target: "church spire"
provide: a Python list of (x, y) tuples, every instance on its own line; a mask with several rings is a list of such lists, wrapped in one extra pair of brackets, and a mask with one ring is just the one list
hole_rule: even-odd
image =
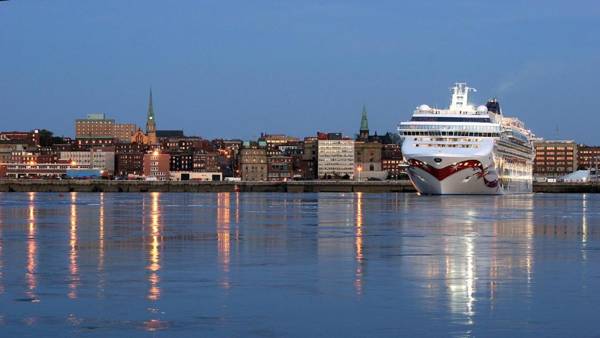
[(152, 88), (150, 88), (149, 99), (147, 115), (146, 129), (146, 133), (154, 133), (156, 130), (156, 125), (155, 116), (153, 108)]
[(369, 136), (369, 131), (367, 113), (366, 107), (367, 106), (363, 105), (359, 135), (359, 139), (364, 140), (368, 140)]
[(369, 131), (367, 113), (366, 107), (367, 106), (363, 105), (362, 114), (361, 120), (360, 131)]

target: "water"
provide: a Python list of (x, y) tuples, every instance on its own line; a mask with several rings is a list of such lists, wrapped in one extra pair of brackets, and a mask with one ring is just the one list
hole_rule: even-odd
[(600, 302), (600, 195), (554, 195), (423, 197), (412, 194), (161, 194), (0, 193), (0, 337), (78, 336), (85, 337), (134, 336), (182, 337), (197, 336), (241, 337), (371, 336), (534, 337), (599, 337), (600, 323), (597, 319)]

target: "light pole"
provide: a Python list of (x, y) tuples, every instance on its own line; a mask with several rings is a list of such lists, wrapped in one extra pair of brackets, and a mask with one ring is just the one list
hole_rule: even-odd
[(360, 183), (361, 177), (362, 166), (358, 166), (357, 168), (358, 176), (358, 180)]

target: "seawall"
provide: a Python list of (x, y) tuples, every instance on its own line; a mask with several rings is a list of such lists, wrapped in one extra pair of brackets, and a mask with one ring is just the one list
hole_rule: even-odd
[[(347, 181), (302, 181), (280, 182), (212, 182), (190, 181), (169, 181), (165, 182), (153, 181), (120, 181), (98, 180), (79, 180), (9, 179), (0, 181), (0, 192), (237, 192), (294, 192), (298, 193), (305, 192), (356, 192), (375, 193), (398, 192), (416, 192), (410, 181), (367, 181), (363, 182)], [(588, 183), (541, 183), (535, 182), (532, 190), (537, 193), (600, 193), (600, 182)]]
[(415, 192), (414, 188), (409, 181), (385, 181), (379, 182), (371, 181), (365, 182), (343, 181), (303, 181), (281, 182), (212, 182), (190, 181), (168, 181), (164, 182), (154, 181), (120, 181), (98, 180), (48, 180), (26, 179), (14, 180), (0, 180), (0, 192), (233, 192), (237, 191), (242, 192), (361, 192), (372, 193), (395, 192)]

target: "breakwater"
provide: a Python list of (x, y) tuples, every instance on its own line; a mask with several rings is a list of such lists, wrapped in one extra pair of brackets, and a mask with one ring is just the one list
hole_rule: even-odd
[(121, 181), (99, 180), (43, 180), (31, 179), (13, 180), (0, 180), (0, 192), (237, 192), (362, 192), (373, 193), (396, 192), (415, 192), (412, 184), (408, 181), (383, 181), (379, 182), (371, 181), (366, 182), (344, 181), (302, 181), (280, 182), (234, 182), (170, 181)]

